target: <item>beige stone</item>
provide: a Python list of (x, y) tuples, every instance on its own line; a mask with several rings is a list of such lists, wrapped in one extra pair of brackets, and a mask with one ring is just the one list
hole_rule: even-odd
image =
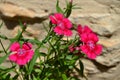
[[(37, 38), (40, 33), (40, 31), (38, 29), (37, 31), (31, 28), (32, 27), (27, 27), (26, 30), (27, 31), (23, 33), (23, 36), (27, 38), (31, 38), (29, 39), (33, 38), (31, 39), (36, 38)], [(14, 37), (19, 33), (17, 32), (22, 31), (20, 26), (16, 26), (12, 32), (11, 34), (13, 38)]]

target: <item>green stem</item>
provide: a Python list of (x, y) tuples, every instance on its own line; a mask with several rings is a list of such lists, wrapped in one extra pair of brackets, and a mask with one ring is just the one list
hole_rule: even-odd
[(44, 75), (43, 77), (44, 69), (45, 71), (45, 66), (44, 66), (41, 72), (40, 77), (41, 79), (45, 77)]
[(19, 41), (21, 39), (22, 35), (25, 30), (26, 29), (22, 29), (22, 31), (19, 36), (17, 40)]
[(7, 52), (4, 47), (0, 38), (0, 43), (6, 55), (7, 55)]

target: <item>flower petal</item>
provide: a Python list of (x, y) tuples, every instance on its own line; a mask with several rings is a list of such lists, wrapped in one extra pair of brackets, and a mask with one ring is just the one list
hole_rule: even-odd
[(83, 29), (83, 33), (91, 33), (92, 31), (86, 24)]
[(59, 13), (55, 13), (54, 16), (57, 20), (62, 20), (64, 18), (63, 14)]
[(72, 31), (70, 30), (65, 29), (63, 33), (64, 33), (65, 36), (72, 36)]
[(87, 43), (88, 39), (89, 41), (88, 35), (89, 34), (85, 33), (80, 35), (81, 39), (81, 41), (84, 41), (82, 42)]
[(69, 29), (72, 28), (72, 24), (68, 18), (64, 18), (63, 21), (63, 22), (65, 26), (65, 27)]
[(91, 59), (95, 59), (97, 55), (94, 53), (93, 52), (89, 52), (87, 55), (88, 58)]
[(9, 57), (9, 61), (10, 60), (15, 62), (17, 59), (17, 57), (16, 52), (15, 54), (11, 54)]
[(32, 48), (32, 44), (27, 42), (25, 42), (24, 44), (23, 42), (22, 48), (26, 50), (28, 50)]
[(68, 47), (68, 48), (70, 52), (73, 52), (75, 49), (73, 44)]
[(95, 43), (99, 41), (97, 40), (99, 40), (97, 35), (94, 33), (89, 33), (88, 36), (89, 40), (91, 40), (95, 42)]
[(79, 35), (82, 34), (82, 26), (79, 24), (77, 27), (77, 31)]
[(97, 55), (92, 51), (90, 50), (88, 46), (84, 45), (83, 45), (80, 47), (82, 51), (86, 54), (89, 59), (95, 59)]
[(30, 61), (32, 58), (34, 54), (34, 51), (33, 50), (29, 50), (27, 53), (26, 58), (27, 61)]
[(80, 46), (81, 50), (86, 54), (89, 52), (89, 48), (85, 45), (81, 45), (83, 46)]
[(19, 65), (25, 65), (26, 64), (26, 60), (21, 58), (19, 59), (17, 59), (16, 63)]
[(102, 51), (102, 45), (98, 44), (97, 44), (95, 48), (95, 53), (96, 55), (100, 55)]
[(58, 35), (62, 35), (63, 34), (63, 30), (61, 28), (56, 26), (54, 29), (54, 33), (55, 31)]
[(20, 44), (17, 42), (13, 42), (15, 43), (11, 44), (10, 49), (10, 51), (16, 51), (20, 48)]
[(53, 24), (57, 24), (57, 22), (56, 18), (52, 15), (48, 17), (50, 18), (50, 19)]

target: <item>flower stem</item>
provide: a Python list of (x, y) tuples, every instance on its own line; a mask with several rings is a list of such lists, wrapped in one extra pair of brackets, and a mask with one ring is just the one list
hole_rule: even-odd
[(6, 55), (7, 55), (7, 52), (4, 47), (0, 38), (0, 43)]

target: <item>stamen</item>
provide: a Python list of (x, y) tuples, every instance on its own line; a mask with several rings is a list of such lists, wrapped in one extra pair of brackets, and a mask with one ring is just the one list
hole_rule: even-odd
[(16, 52), (20, 55), (21, 55), (25, 53), (25, 50), (21, 49), (20, 49)]
[(87, 45), (89, 46), (92, 51), (95, 47), (95, 43), (94, 45), (93, 41), (88, 41)]
[(58, 22), (58, 26), (63, 29), (65, 28), (63, 22), (59, 21), (61, 22)]

